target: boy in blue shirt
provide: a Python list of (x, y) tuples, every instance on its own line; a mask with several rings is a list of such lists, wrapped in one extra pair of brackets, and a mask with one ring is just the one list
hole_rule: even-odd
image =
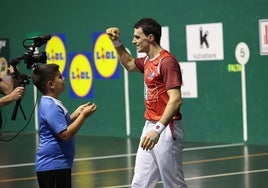
[(64, 78), (62, 76), (59, 70), (59, 66), (55, 64), (44, 64), (42, 65), (37, 65), (33, 71), (32, 76), (32, 80), (34, 84), (43, 95), (40, 100), (38, 109), (39, 129), (39, 134), (40, 140), (36, 156), (36, 170), (39, 186), (41, 188), (71, 188), (71, 170), (75, 153), (75, 148), (74, 137), (88, 117), (96, 111), (97, 107), (95, 104), (87, 103), (80, 106), (70, 115), (60, 100), (58, 100), (59, 95), (65, 90)]

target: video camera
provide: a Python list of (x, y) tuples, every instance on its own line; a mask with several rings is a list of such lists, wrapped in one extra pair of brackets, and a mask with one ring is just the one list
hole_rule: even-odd
[[(27, 50), (22, 56), (12, 59), (9, 61), (9, 65), (12, 65), (14, 69), (13, 78), (17, 79), (21, 85), (21, 86), (25, 87), (25, 85), (30, 83), (29, 78), (31, 77), (25, 74), (22, 74), (18, 71), (17, 66), (23, 59), (27, 69), (30, 69), (35, 67), (37, 63), (41, 63), (46, 64), (47, 58), (46, 52), (39, 52), (38, 48), (47, 43), (47, 41), (51, 39), (51, 35), (44, 35), (42, 36), (37, 36), (29, 38), (23, 40), (23, 47)], [(21, 109), (24, 116), (25, 117), (24, 113), (20, 105), (21, 100), (17, 100), (19, 101), (16, 101), (16, 105), (11, 119), (14, 120), (16, 116), (19, 105)]]
[[(41, 47), (42, 45), (47, 43), (47, 41), (51, 39), (51, 35), (45, 35), (43, 36), (38, 36), (30, 38), (28, 38), (23, 41), (23, 45), (26, 50), (28, 50), (29, 51), (25, 52), (23, 56), (10, 60), (10, 65), (15, 66), (22, 60), (24, 60), (26, 65), (28, 69), (32, 68), (35, 64), (36, 63), (43, 63), (45, 64), (47, 59), (46, 52), (41, 52), (39, 53), (35, 51), (37, 47)], [(32, 41), (34, 43), (30, 44), (28, 43)]]

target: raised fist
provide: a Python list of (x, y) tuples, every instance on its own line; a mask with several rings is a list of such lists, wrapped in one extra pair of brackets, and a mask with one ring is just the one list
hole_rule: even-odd
[(106, 33), (108, 36), (112, 41), (116, 41), (119, 40), (120, 32), (119, 33), (119, 28), (113, 27), (108, 28), (106, 29)]

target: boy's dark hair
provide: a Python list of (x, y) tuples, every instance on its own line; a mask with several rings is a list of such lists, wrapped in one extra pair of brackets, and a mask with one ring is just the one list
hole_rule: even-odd
[(136, 29), (141, 28), (146, 36), (149, 36), (147, 35), (152, 34), (155, 38), (156, 43), (159, 45), (160, 45), (160, 41), (162, 33), (161, 32), (161, 25), (153, 19), (151, 18), (144, 18), (138, 21), (138, 22), (134, 24), (134, 28)]
[(33, 83), (38, 89), (42, 94), (46, 94), (47, 92), (46, 85), (48, 82), (49, 81), (53, 81), (56, 75), (59, 71), (59, 65), (55, 64), (43, 64), (41, 65), (37, 65), (34, 69), (32, 73), (32, 81)]

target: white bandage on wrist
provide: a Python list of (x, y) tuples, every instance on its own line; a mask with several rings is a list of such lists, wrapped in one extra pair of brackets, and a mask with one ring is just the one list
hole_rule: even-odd
[(112, 42), (114, 46), (114, 47), (118, 47), (122, 45), (122, 44), (119, 39), (115, 41), (112, 41)]
[(153, 130), (154, 130), (159, 134), (163, 133), (162, 132), (166, 127), (166, 126), (159, 122), (157, 122), (154, 127)]

